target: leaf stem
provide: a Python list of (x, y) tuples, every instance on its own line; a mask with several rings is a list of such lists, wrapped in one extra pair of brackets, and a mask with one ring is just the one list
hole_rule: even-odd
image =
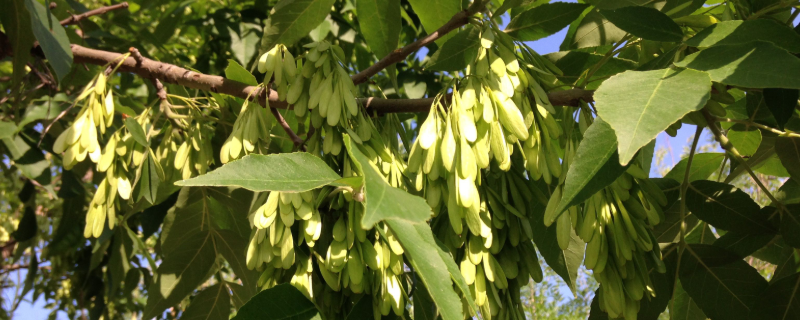
[(748, 126), (756, 127), (757, 128), (777, 134), (781, 136), (800, 138), (800, 134), (795, 133), (791, 132), (787, 132), (783, 131), (767, 126), (748, 120), (742, 120), (727, 118), (723, 118), (715, 117), (713, 118), (719, 122), (724, 122), (744, 124)]

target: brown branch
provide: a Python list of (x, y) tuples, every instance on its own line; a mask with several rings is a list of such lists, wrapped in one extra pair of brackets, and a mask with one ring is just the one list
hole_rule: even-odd
[(300, 148), (304, 144), (304, 140), (297, 135), (291, 128), (290, 126), (276, 108), (269, 108), (272, 113), (275, 117), (280, 125), (294, 143), (296, 147)]
[(459, 12), (455, 15), (445, 24), (430, 34), (400, 49), (393, 51), (373, 65), (351, 77), (352, 81), (357, 85), (362, 83), (392, 64), (402, 61), (409, 55), (421, 48), (437, 40), (450, 32), (463, 26), (469, 22), (469, 17), (483, 8), (483, 1), (476, 0), (470, 8)]
[(60, 21), (61, 26), (76, 24), (80, 21), (91, 16), (100, 15), (104, 14), (110, 11), (121, 9), (127, 9), (129, 6), (128, 2), (124, 2), (117, 4), (103, 7), (85, 12), (85, 13), (77, 15), (71, 15), (70, 17)]

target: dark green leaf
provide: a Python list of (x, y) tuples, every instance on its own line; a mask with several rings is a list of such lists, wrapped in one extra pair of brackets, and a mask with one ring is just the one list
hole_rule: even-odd
[(38, 230), (38, 225), (36, 219), (36, 215), (34, 210), (30, 205), (25, 205), (24, 212), (18, 224), (16, 231), (13, 232), (12, 237), (19, 242), (23, 242), (31, 239), (37, 234)]
[(678, 282), (676, 290), (670, 308), (670, 315), (674, 317), (674, 319), (697, 320), (706, 320), (707, 316), (703, 312), (697, 305), (695, 301), (685, 290), (680, 282)]
[(269, 289), (262, 291), (251, 299), (241, 308), (233, 319), (239, 320), (320, 320), (321, 316), (315, 305), (310, 301), (297, 289), (288, 283), (284, 283)]
[(30, 15), (25, 5), (26, 0), (12, 0), (4, 2), (4, 7), (0, 14), (0, 20), (3, 24), (4, 30), (9, 39), (10, 46), (13, 50), (13, 65), (12, 86), (16, 86), (25, 74), (27, 72), (25, 68), (31, 57), (29, 52), (33, 45), (35, 39), (31, 27)]
[(349, 136), (345, 136), (344, 143), (350, 156), (364, 174), (365, 194), (364, 204), (365, 208), (361, 223), (362, 227), (368, 230), (372, 228), (375, 223), (387, 219), (404, 220), (413, 223), (427, 221), (432, 215), (432, 210), (424, 199), (392, 186), (387, 183), (377, 169), (370, 163), (368, 158), (359, 150), (357, 146), (352, 144)]
[[(507, 1), (503, 1), (502, 5), (498, 8), (497, 8), (493, 14), (493, 16), (499, 16), (501, 15), (510, 9), (518, 8), (523, 7), (524, 3), (527, 2), (533, 2), (529, 0), (505, 0)], [(512, 18), (516, 16), (512, 11), (511, 16)]]
[(617, 58), (611, 58), (605, 59), (603, 55), (592, 53), (574, 50), (557, 52), (545, 55), (545, 57), (550, 59), (564, 74), (557, 76), (565, 82), (572, 83), (586, 75), (586, 70), (591, 69), (602, 60), (606, 61), (594, 73), (587, 83), (586, 89), (591, 90), (596, 89), (608, 77), (624, 71), (634, 69), (637, 64), (633, 61)]
[(356, 0), (356, 8), (361, 32), (369, 47), (379, 59), (387, 55), (398, 47), (401, 28), (400, 0)]
[(13, 137), (14, 134), (17, 130), (17, 126), (12, 122), (8, 121), (8, 122), (4, 121), (0, 123), (0, 139), (9, 138)]
[(771, 283), (786, 277), (791, 276), (800, 272), (800, 256), (797, 250), (793, 247), (789, 246), (785, 246), (781, 251), (777, 261), (772, 262), (776, 264), (776, 268), (770, 280)]
[(57, 255), (64, 252), (68, 252), (72, 249), (76, 248), (84, 242), (83, 232), (85, 221), (85, 214), (84, 207), (86, 203), (85, 192), (80, 181), (71, 171), (63, 171), (61, 180), (62, 182), (58, 195), (63, 200), (61, 209), (62, 213), (59, 223), (52, 240), (48, 243), (47, 250), (49, 255)]
[(715, 227), (723, 230), (757, 234), (762, 233), (774, 233), (775, 231), (765, 215), (761, 214), (759, 206), (744, 192), (728, 184), (705, 180), (699, 180), (691, 183), (686, 195), (686, 206), (692, 213), (702, 220), (709, 223)]
[(744, 319), (750, 312), (752, 307), (767, 286), (767, 282), (760, 274), (737, 255), (712, 245), (692, 244), (684, 251), (680, 268), (680, 278), (682, 286), (704, 313), (713, 319)]
[(792, 89), (767, 88), (763, 90), (763, 95), (766, 105), (769, 109), (774, 117), (780, 129), (784, 129), (785, 125), (794, 114), (798, 104), (798, 98), (800, 98), (800, 90)]
[(426, 66), (427, 69), (435, 71), (454, 71), (464, 69), (476, 57), (480, 42), (480, 29), (469, 24), (464, 30), (462, 30), (442, 45), (433, 55)]
[(158, 268), (156, 280), (150, 287), (156, 290), (148, 290), (148, 297), (142, 318), (151, 319), (159, 315), (165, 310), (181, 301), (207, 280), (208, 274), (215, 262), (216, 258), (212, 234), (206, 231), (192, 233), (183, 241), (181, 246), (175, 249), (169, 256), (165, 256), (162, 263)]
[[(462, 1), (458, 0), (408, 0), (415, 14), (416, 13), (426, 32), (431, 34), (446, 23), (457, 13), (462, 10)], [(443, 45), (448, 39), (452, 38), (452, 34), (447, 34), (435, 41), (437, 45)]]
[(725, 249), (738, 255), (743, 258), (749, 256), (768, 244), (775, 236), (774, 234), (757, 234), (743, 233), (731, 231), (726, 233), (714, 242), (714, 245)]
[(437, 309), (429, 293), (425, 287), (421, 288), (418, 283), (414, 291), (413, 300), (413, 304), (414, 320), (436, 320), (438, 315)]
[(691, 38), (685, 41), (687, 45), (695, 47), (708, 47), (720, 45), (731, 45), (742, 44), (758, 40), (770, 42), (779, 47), (791, 52), (800, 52), (800, 36), (793, 30), (789, 27), (770, 19), (756, 19), (744, 21), (739, 20), (727, 21), (722, 21), (704, 29)]
[(675, 247), (669, 248), (664, 248), (662, 259), (666, 267), (666, 272), (659, 273), (653, 263), (648, 260), (648, 274), (652, 284), (652, 288), (656, 296), (649, 299), (641, 299), (640, 306), (638, 315), (638, 319), (647, 320), (653, 320), (658, 319), (671, 301), (673, 296), (673, 288), (675, 284), (677, 257), (677, 251)]
[(567, 250), (562, 250), (558, 245), (556, 234), (556, 225), (554, 224), (549, 227), (544, 226), (544, 206), (535, 201), (531, 204), (534, 206), (530, 219), (533, 233), (533, 240), (538, 250), (549, 266), (561, 277), (574, 293), (576, 289), (577, 273), (583, 261), (584, 255), (585, 243), (571, 230), (570, 241)]
[(711, 81), (706, 73), (689, 70), (677, 71), (670, 69), (649, 71), (627, 71), (606, 80), (594, 94), (598, 113), (615, 131), (617, 137), (620, 164), (626, 165), (641, 147), (645, 146), (661, 132), (688, 113), (702, 108), (710, 96)]
[(770, 284), (753, 306), (750, 315), (750, 319), (779, 319), (783, 320), (794, 319), (800, 319), (800, 289), (800, 273), (787, 277), (783, 278)]
[(183, 313), (180, 318), (182, 320), (203, 319), (201, 320), (228, 320), (230, 315), (230, 295), (226, 286), (218, 283), (205, 289), (192, 299), (188, 307)]
[(648, 40), (670, 42), (679, 42), (683, 40), (683, 33), (680, 27), (670, 18), (665, 14), (655, 9), (646, 7), (635, 6), (619, 8), (614, 10), (601, 10), (600, 13), (617, 27), (638, 37)]
[(215, 230), (215, 242), (217, 251), (224, 257), (237, 277), (241, 280), (243, 287), (236, 296), (246, 301), (258, 293), (257, 281), (260, 274), (253, 270), (248, 269), (246, 263), (245, 259), (247, 255), (248, 240), (233, 232), (228, 230)]
[(755, 88), (779, 88), (796, 89), (800, 88), (800, 77), (795, 77), (800, 71), (800, 59), (769, 42), (761, 41), (755, 41), (742, 44), (730, 45), (717, 45), (688, 56), (683, 60), (675, 64), (679, 66), (708, 72), (712, 80), (718, 82), (736, 86)]
[(227, 79), (233, 80), (244, 83), (248, 85), (254, 86), (258, 84), (255, 76), (254, 76), (248, 71), (238, 63), (235, 60), (229, 59), (227, 68), (225, 70), (225, 75)]
[(713, 232), (710, 228), (708, 223), (702, 222), (685, 235), (685, 242), (692, 244), (692, 243), (699, 244), (711, 244), (715, 242), (716, 238)]
[(230, 186), (241, 187), (255, 192), (273, 191), (301, 192), (317, 188), (330, 183), (340, 178), (325, 162), (309, 153), (298, 152), (285, 154), (265, 155), (254, 154), (248, 155), (239, 160), (231, 162), (211, 172), (191, 179), (178, 181), (174, 184), (180, 186)]
[(574, 161), (570, 166), (564, 184), (561, 201), (555, 211), (557, 215), (572, 206), (582, 203), (596, 193), (612, 183), (625, 172), (626, 168), (620, 165), (617, 150), (617, 144), (613, 129), (601, 118), (597, 117), (594, 123), (584, 132), (584, 138), (578, 147)]
[(786, 206), (788, 213), (784, 213), (781, 218), (780, 229), (784, 241), (793, 247), (800, 248), (800, 204), (790, 204)]
[[(725, 153), (699, 153), (694, 155), (690, 172), (689, 173), (689, 182), (707, 179), (712, 174), (719, 171), (722, 162), (725, 157)], [(684, 178), (688, 159), (683, 159), (664, 177), (673, 179), (679, 182), (682, 182)]]
[(58, 19), (54, 16), (40, 3), (34, 0), (26, 0), (25, 5), (30, 15), (32, 29), (46, 57), (56, 73), (60, 82), (70, 71), (73, 62), (73, 58), (69, 40), (64, 29), (60, 24)]
[(319, 25), (330, 12), (335, 0), (280, 0), (273, 8), (265, 25), (260, 49), (261, 53), (269, 51), (275, 44), (282, 44), (290, 46), (305, 36), (312, 30)]
[(646, 0), (590, 0), (586, 2), (591, 4), (600, 9), (608, 10), (612, 10), (624, 7), (635, 6), (641, 6), (651, 2), (652, 1)]
[(124, 122), (126, 127), (131, 134), (134, 140), (142, 146), (149, 147), (149, 144), (147, 140), (146, 135), (143, 129), (139, 123), (135, 119), (131, 117), (127, 117)]
[(51, 178), (50, 162), (45, 158), (40, 149), (30, 145), (19, 135), (15, 137), (2, 139), (7, 149), (9, 157), (14, 160), (14, 164), (22, 173), (26, 177), (35, 180), (43, 185), (50, 184)]
[(585, 9), (589, 7), (587, 4), (559, 2), (543, 4), (520, 14), (513, 18), (506, 27), (505, 32), (519, 40), (524, 41), (531, 41), (540, 39), (553, 34), (568, 26), (573, 21), (580, 16)]
[(775, 150), (781, 162), (791, 176), (797, 179), (800, 179), (800, 138), (794, 137), (777, 137), (775, 141)]

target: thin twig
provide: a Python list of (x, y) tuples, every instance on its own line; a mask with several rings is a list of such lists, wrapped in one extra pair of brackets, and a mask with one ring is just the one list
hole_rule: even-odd
[(127, 9), (129, 6), (128, 2), (123, 2), (118, 4), (107, 6), (85, 12), (85, 13), (77, 15), (71, 15), (70, 17), (60, 21), (61, 26), (76, 24), (80, 21), (91, 16), (100, 15), (104, 14), (110, 11), (121, 9)]
[(742, 120), (726, 118), (714, 117), (713, 119), (719, 122), (726, 122), (742, 124), (754, 127), (777, 134), (781, 136), (800, 138), (800, 134), (789, 132), (782, 131), (777, 129), (760, 124), (752, 121), (746, 120)]
[(287, 133), (297, 148), (302, 148), (304, 141), (294, 132), (286, 121), (276, 108), (271, 108), (270, 106), (270, 110), (286, 133)]

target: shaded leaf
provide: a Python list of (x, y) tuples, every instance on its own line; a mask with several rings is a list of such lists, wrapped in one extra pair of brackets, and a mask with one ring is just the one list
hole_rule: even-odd
[(240, 308), (233, 320), (305, 320), (322, 319), (320, 314), (315, 305), (302, 294), (298, 289), (287, 283), (284, 283), (263, 291), (262, 291)]
[(767, 288), (760, 296), (759, 300), (754, 304), (750, 314), (752, 319), (779, 319), (783, 320), (800, 318), (800, 288), (800, 273), (795, 274), (781, 279), (770, 284)]
[(775, 143), (775, 150), (781, 162), (791, 176), (796, 179), (800, 179), (800, 138), (796, 137), (785, 137), (781, 136), (776, 138)]
[(65, 30), (60, 24), (58, 19), (54, 16), (40, 3), (34, 0), (26, 0), (25, 5), (30, 15), (31, 25), (32, 30), (50, 64), (56, 72), (59, 82), (69, 73), (72, 66), (73, 58), (69, 40)]
[(688, 56), (683, 60), (674, 64), (680, 67), (684, 67), (707, 72), (714, 81), (736, 86), (755, 88), (779, 88), (796, 89), (800, 88), (800, 78), (793, 76), (800, 73), (800, 59), (771, 43), (763, 41), (755, 41), (742, 44), (730, 45), (717, 45)]
[[(725, 157), (725, 153), (698, 153), (693, 156), (692, 164), (689, 175), (689, 181), (704, 180), (708, 178), (712, 174), (719, 170), (723, 160)], [(665, 177), (673, 179), (682, 183), (685, 176), (686, 167), (688, 162), (688, 158), (684, 158), (669, 171)]]
[(150, 203), (153, 204), (157, 201), (158, 193), (158, 188), (160, 183), (160, 179), (158, 173), (159, 170), (155, 161), (152, 153), (148, 151), (148, 153), (142, 167), (141, 175), (137, 187), (138, 195), (137, 200), (143, 198)]
[(335, 0), (281, 0), (273, 7), (265, 24), (260, 47), (261, 53), (266, 52), (272, 48), (275, 44), (282, 44), (290, 46), (305, 36), (318, 25), (330, 12)]
[(584, 202), (596, 193), (612, 183), (625, 172), (626, 168), (620, 165), (617, 150), (617, 144), (614, 130), (599, 116), (595, 121), (586, 131), (582, 140), (577, 149), (574, 162), (570, 164), (564, 184), (561, 201), (555, 211), (557, 215), (570, 207)]
[(717, 228), (729, 231), (736, 231), (744, 233), (775, 233), (774, 229), (767, 219), (767, 216), (761, 214), (760, 207), (744, 192), (731, 185), (723, 183), (705, 180), (691, 182), (686, 194), (686, 206), (694, 215)]
[(800, 52), (800, 36), (793, 30), (785, 25), (770, 19), (743, 20), (722, 21), (712, 25), (704, 29), (691, 38), (685, 41), (685, 44), (695, 47), (709, 47), (717, 45), (730, 45), (741, 44), (751, 42), (758, 40), (770, 42), (779, 47), (791, 52)]
[(800, 248), (800, 204), (790, 204), (786, 206), (788, 213), (785, 213), (781, 216), (780, 231), (784, 241), (793, 247)]
[(180, 318), (182, 320), (200, 319), (205, 320), (225, 320), (229, 319), (230, 309), (230, 295), (226, 286), (218, 283), (205, 289), (192, 299), (188, 307), (182, 314)]
[(666, 0), (665, 5), (659, 10), (672, 18), (677, 18), (692, 14), (698, 9), (700, 9), (705, 4), (706, 0)]
[(16, 86), (22, 78), (27, 72), (26, 65), (31, 59), (29, 52), (35, 40), (31, 27), (31, 17), (25, 4), (26, 0), (13, 0), (4, 2), (4, 10), (0, 11), (0, 21), (2, 21), (4, 30), (9, 39), (10, 46), (13, 50), (13, 63), (12, 86)]
[(180, 186), (235, 186), (258, 192), (267, 191), (301, 192), (317, 188), (330, 183), (340, 178), (323, 160), (308, 153), (302, 152), (292, 153), (267, 155), (253, 154), (248, 155), (239, 160), (228, 163), (219, 168), (200, 176), (191, 179), (178, 181), (174, 184)]
[(568, 26), (573, 21), (581, 15), (585, 9), (589, 7), (587, 4), (559, 2), (547, 3), (533, 8), (518, 15), (513, 18), (506, 27), (505, 32), (521, 41), (531, 41), (540, 39), (553, 34)]
[(568, 48), (578, 48), (595, 47), (607, 45), (611, 45), (621, 40), (627, 33), (609, 21), (597, 11), (590, 11), (581, 21), (575, 29), (574, 35), (568, 47), (562, 46), (561, 50), (565, 50)]
[(800, 98), (800, 90), (794, 89), (766, 88), (763, 92), (764, 102), (774, 117), (780, 129), (784, 129), (785, 125), (794, 114), (798, 104), (798, 98)]
[(683, 287), (689, 295), (708, 317), (715, 319), (740, 319), (749, 314), (752, 307), (767, 286), (767, 282), (760, 274), (737, 255), (712, 245), (690, 244), (683, 254), (679, 276)]
[(465, 29), (461, 30), (439, 48), (433, 55), (426, 65), (426, 69), (437, 71), (454, 71), (464, 69), (476, 57), (480, 42), (480, 29), (469, 24)]
[(356, 0), (356, 8), (361, 32), (369, 47), (376, 55), (379, 59), (387, 55), (398, 47), (401, 28), (400, 0)]
[(635, 36), (648, 40), (670, 42), (679, 42), (683, 40), (683, 33), (680, 27), (670, 18), (665, 14), (653, 8), (637, 6), (631, 6), (629, 7), (624, 7), (613, 10), (601, 10), (600, 13), (617, 27)]
[(685, 290), (679, 281), (673, 298), (674, 300), (671, 304), (670, 309), (670, 313), (675, 319), (696, 320), (706, 320), (707, 316), (703, 312), (697, 305), (695, 301)]
[(126, 127), (131, 134), (134, 140), (142, 146), (149, 147), (149, 143), (148, 142), (144, 131), (140, 124), (132, 117), (127, 117), (124, 121)]
[(598, 113), (615, 131), (617, 137), (620, 164), (625, 165), (630, 161), (639, 149), (651, 141), (661, 132), (688, 113), (702, 108), (709, 97), (711, 82), (707, 74), (691, 70), (676, 71), (669, 69), (649, 71), (627, 71), (607, 79), (594, 94)]
[(36, 218), (36, 214), (34, 210), (30, 205), (25, 205), (24, 211), (15, 231), (12, 234), (13, 238), (19, 242), (27, 241), (35, 237), (38, 231), (38, 226)]
[(744, 157), (749, 157), (755, 154), (762, 140), (762, 135), (760, 130), (756, 128), (747, 126), (743, 124), (735, 124), (726, 133), (727, 137), (740, 154)]
[(749, 256), (768, 244), (775, 236), (774, 234), (753, 234), (736, 232), (732, 231), (726, 233), (715, 241), (714, 245), (725, 249), (738, 255), (743, 258)]

